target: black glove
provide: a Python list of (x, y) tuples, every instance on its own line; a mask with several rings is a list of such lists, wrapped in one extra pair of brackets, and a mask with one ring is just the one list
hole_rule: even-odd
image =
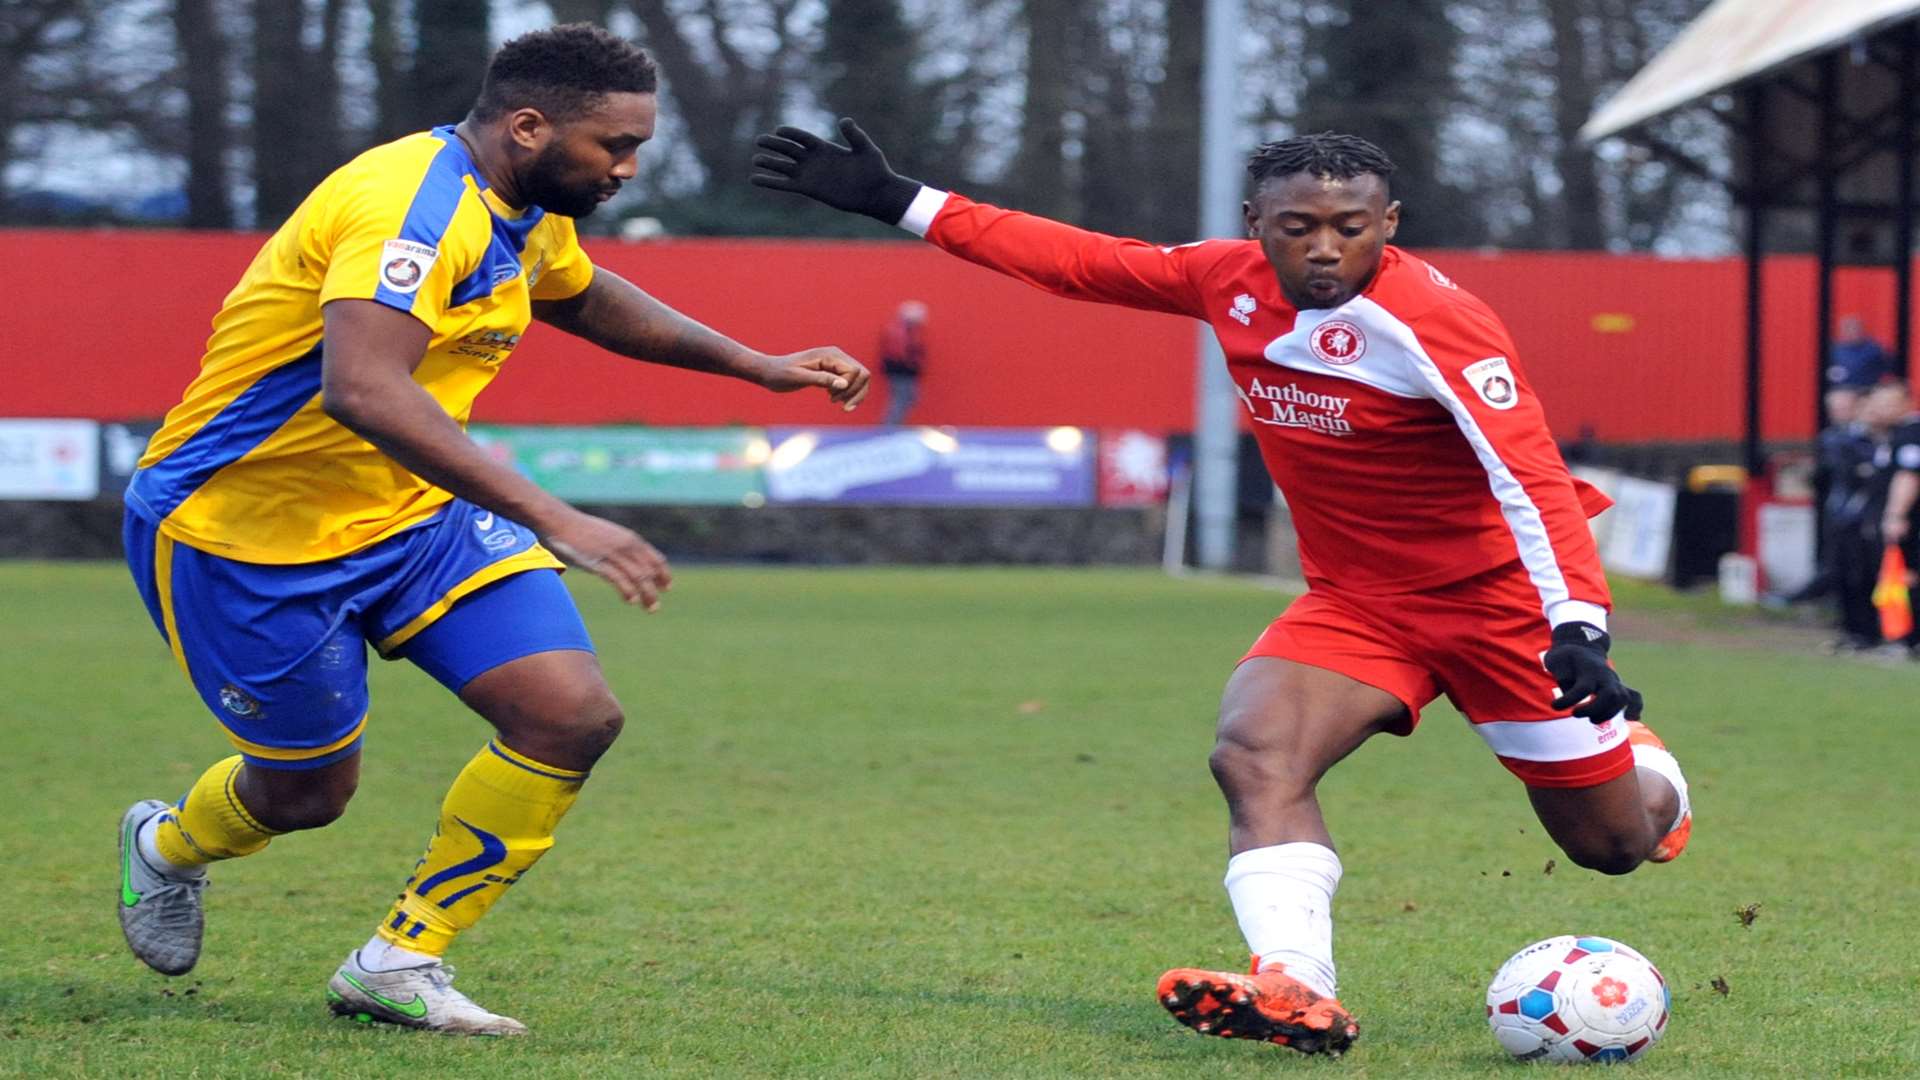
[(1624, 711), (1627, 719), (1638, 719), (1643, 709), (1643, 700), (1640, 693), (1625, 685), (1607, 662), (1610, 639), (1606, 632), (1585, 622), (1569, 622), (1553, 628), (1550, 647), (1542, 662), (1563, 693), (1550, 704), (1554, 710), (1571, 709), (1572, 714), (1595, 723), (1604, 723)]
[(889, 225), (898, 225), (923, 184), (892, 172), (882, 152), (850, 118), (841, 118), (838, 129), (849, 144), (846, 148), (789, 125), (756, 137), (755, 144), (762, 152), (753, 156), (750, 183), (758, 186), (801, 194), (839, 210), (869, 215)]

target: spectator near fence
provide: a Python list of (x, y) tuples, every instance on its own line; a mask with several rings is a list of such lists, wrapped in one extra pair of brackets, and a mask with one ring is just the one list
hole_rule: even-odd
[(925, 326), (928, 310), (927, 305), (917, 300), (903, 301), (883, 333), (881, 345), (881, 361), (887, 385), (888, 403), (884, 423), (889, 426), (901, 424), (919, 396), (919, 387), (926, 359)]
[(1813, 579), (1800, 589), (1780, 599), (1788, 603), (1802, 603), (1830, 595), (1836, 599), (1838, 636), (1832, 646), (1839, 652), (1872, 647), (1879, 642), (1878, 624), (1871, 600), (1875, 553), (1863, 530), (1873, 471), (1874, 439), (1862, 420), (1863, 394), (1852, 387), (1835, 386), (1824, 395), (1828, 425), (1818, 434), (1815, 482), (1821, 494), (1823, 527), (1819, 566)]
[(1888, 354), (1886, 349), (1866, 332), (1863, 322), (1857, 315), (1847, 315), (1840, 320), (1838, 333), (1831, 347), (1825, 383), (1830, 387), (1850, 387), (1864, 391), (1875, 385), (1888, 371)]

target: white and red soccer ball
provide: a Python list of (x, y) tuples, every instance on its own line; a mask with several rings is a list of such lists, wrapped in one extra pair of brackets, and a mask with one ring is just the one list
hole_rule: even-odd
[(1497, 1041), (1516, 1058), (1525, 1061), (1624, 1063), (1641, 1057), (1659, 1040), (1668, 1025), (1671, 997), (1664, 979), (1651, 962), (1624, 944), (1602, 937), (1564, 935), (1532, 944), (1511, 957), (1495, 975), (1486, 994), (1487, 1018)]

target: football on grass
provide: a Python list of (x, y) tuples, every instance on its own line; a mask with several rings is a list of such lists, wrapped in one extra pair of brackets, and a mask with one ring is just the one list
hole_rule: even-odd
[(1564, 935), (1537, 942), (1517, 952), (1496, 973), (1486, 994), (1487, 1017), (1495, 1037), (1506, 1051), (1523, 1061), (1620, 1063), (1634, 1060), (1645, 1054), (1663, 1035), (1669, 1023), (1670, 994), (1662, 974), (1644, 956), (1620, 942), (1600, 937)]

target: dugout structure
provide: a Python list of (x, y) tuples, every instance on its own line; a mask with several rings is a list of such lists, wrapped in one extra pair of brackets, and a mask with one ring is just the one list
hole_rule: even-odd
[[(1818, 264), (1816, 340), (1806, 377), (1814, 382), (1815, 431), (1823, 425), (1821, 394), (1833, 339), (1834, 273), (1841, 266), (1883, 267), (1892, 270), (1895, 320), (1894, 365), (1904, 377), (1911, 369), (1916, 128), (1920, 114), (1920, 0), (1717, 0), (1592, 116), (1581, 132), (1585, 142), (1621, 137), (1681, 168), (1724, 186), (1743, 213), (1746, 265), (1744, 453), (1749, 472), (1756, 475), (1765, 463), (1760, 429), (1763, 263), (1769, 251), (1811, 251)], [(1680, 110), (1703, 110), (1726, 128), (1731, 152), (1719, 158), (1664, 138), (1657, 122)]]

